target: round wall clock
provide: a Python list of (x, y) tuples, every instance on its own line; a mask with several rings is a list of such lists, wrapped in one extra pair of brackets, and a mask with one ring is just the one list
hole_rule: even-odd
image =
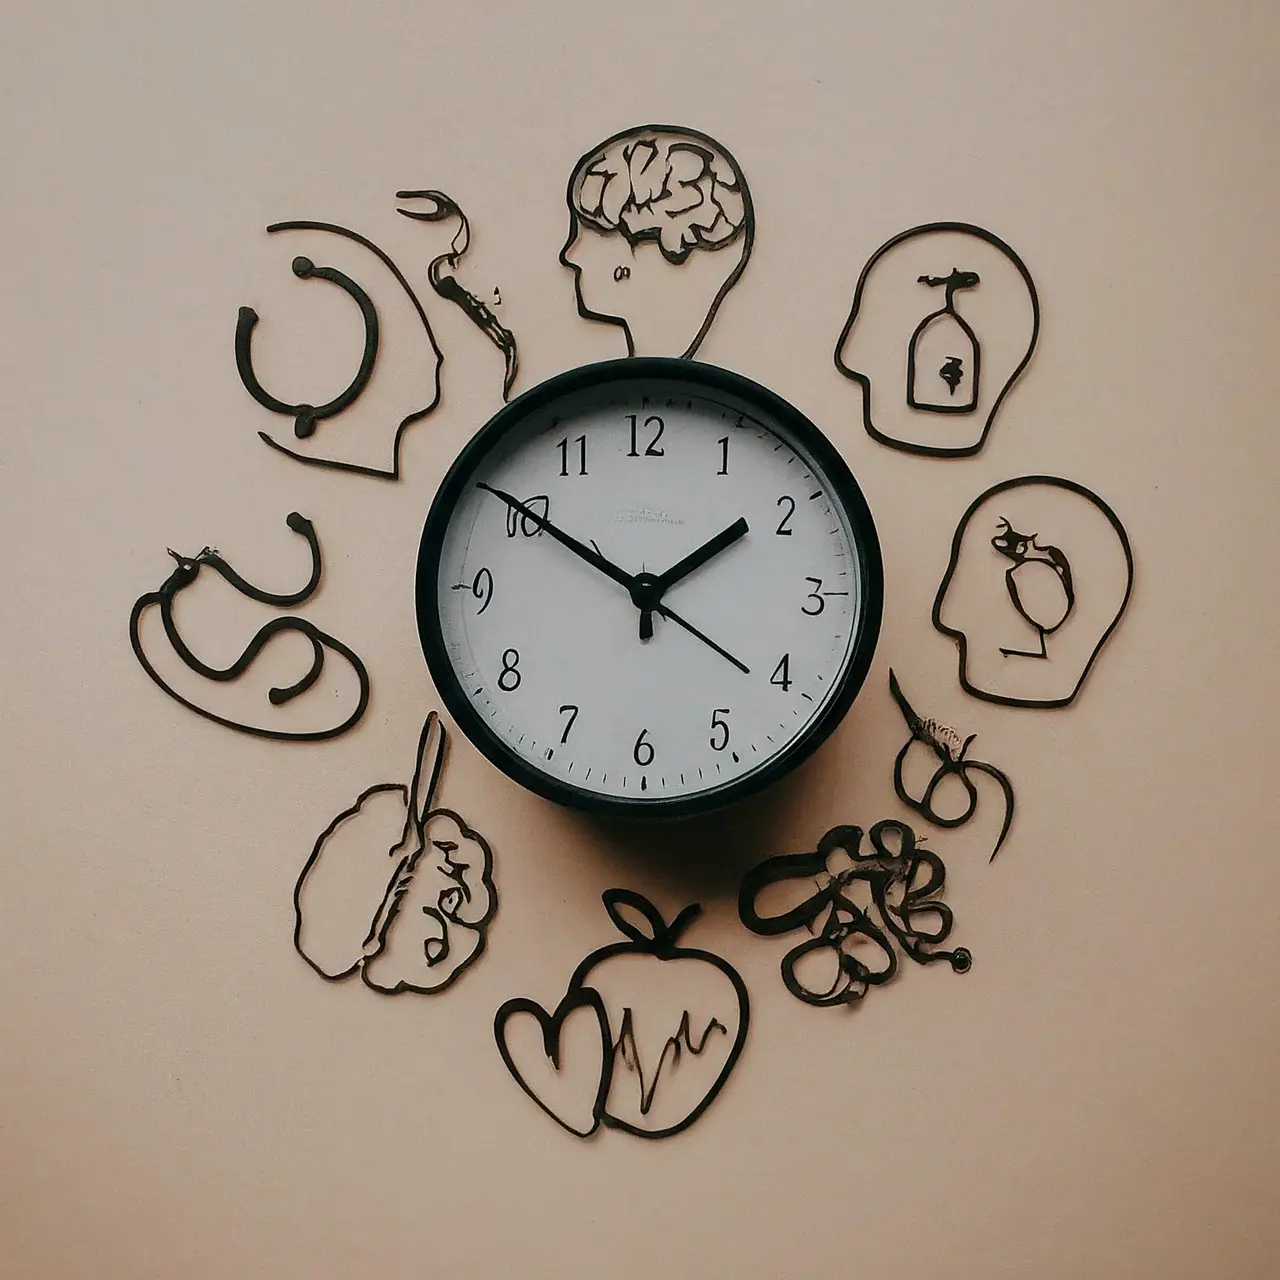
[(816, 426), (783, 399), (748, 379), (716, 367), (683, 359), (633, 358), (585, 366), (543, 382), (505, 407), (469, 442), (445, 477), (425, 523), (417, 566), (416, 599), (420, 637), (431, 675), (451, 716), (482, 753), (512, 779), (551, 800), (576, 808), (631, 816), (674, 817), (704, 812), (755, 793), (800, 763), (826, 738), (846, 712), (868, 672), (881, 622), (883, 579), (879, 544), (867, 503), (846, 465)]

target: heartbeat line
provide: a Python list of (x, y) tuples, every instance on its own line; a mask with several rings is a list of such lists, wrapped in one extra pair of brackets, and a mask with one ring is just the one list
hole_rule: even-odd
[(696, 1057), (704, 1052), (713, 1029), (728, 1035), (727, 1028), (713, 1017), (695, 1046), (690, 1029), (690, 1013), (685, 1009), (675, 1035), (666, 1040), (651, 1082), (646, 1089), (643, 1069), (635, 1039), (632, 1009), (625, 1007), (619, 1036), (614, 1049), (628, 1069), (637, 1073), (640, 1079), (640, 1110), (642, 1115), (649, 1115), (658, 1083), (669, 1054), (672, 1066), (679, 1062), (683, 1048)]

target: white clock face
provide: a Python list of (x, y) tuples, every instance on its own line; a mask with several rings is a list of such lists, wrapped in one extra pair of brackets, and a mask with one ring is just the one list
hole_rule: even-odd
[(839, 693), (859, 643), (866, 613), (865, 561), (837, 486), (794, 434), (729, 392), (637, 377), (572, 392), (534, 409), (467, 467), (441, 539), (434, 599), (443, 651), (461, 696), (500, 744), (538, 775), (592, 796), (646, 805), (713, 794), (749, 776), (763, 774), (818, 722)]

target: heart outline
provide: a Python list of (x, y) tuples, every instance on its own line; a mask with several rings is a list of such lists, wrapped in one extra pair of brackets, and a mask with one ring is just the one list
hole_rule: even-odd
[[(494, 1036), (505, 1066), (522, 1090), (548, 1115), (565, 1130), (579, 1138), (589, 1138), (599, 1128), (611, 1079), (612, 1051), (608, 1020), (601, 995), (593, 987), (570, 989), (551, 1014), (536, 1001), (522, 997), (509, 998), (497, 1010), (494, 1020)], [(595, 1014), (600, 1035), (600, 1077), (591, 1109), (592, 1125), (585, 1132), (568, 1124), (538, 1096), (525, 1080), (514, 1060), (506, 1043), (505, 1028), (510, 1019), (518, 1013), (533, 1014), (542, 1032), (544, 1052), (558, 1074), (560, 1067), (560, 1038), (564, 1023), (579, 1008), (590, 1008)]]

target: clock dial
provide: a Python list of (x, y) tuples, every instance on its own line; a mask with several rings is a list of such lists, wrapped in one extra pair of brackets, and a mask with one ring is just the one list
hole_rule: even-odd
[(585, 807), (674, 812), (713, 806), (765, 784), (814, 745), (844, 712), (869, 663), (880, 615), (879, 553), (864, 502), (835, 452), (794, 409), (733, 374), (688, 362), (631, 360), (572, 372), (514, 402), (474, 440), (445, 481), (424, 533), (418, 591), (424, 647), (442, 695), (462, 727), (496, 763), (537, 791)]

